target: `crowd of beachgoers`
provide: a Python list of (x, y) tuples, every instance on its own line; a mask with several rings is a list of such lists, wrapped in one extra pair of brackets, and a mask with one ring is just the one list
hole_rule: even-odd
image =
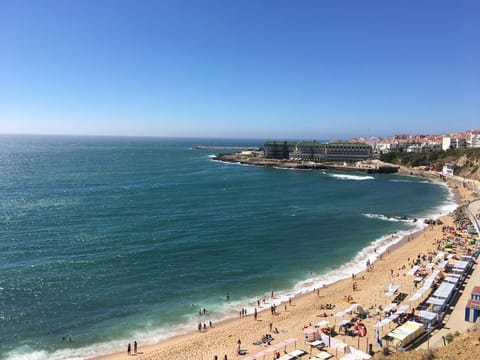
[[(476, 271), (475, 258), (479, 244), (477, 235), (468, 219), (468, 215), (459, 207), (457, 211), (441, 217), (427, 226), (420, 232), (405, 238), (402, 245), (385, 251), (376, 261), (371, 263), (364, 271), (332, 284), (281, 302), (272, 290), (271, 296), (263, 298), (254, 312), (240, 311), (240, 317), (209, 326), (204, 326), (189, 334), (174, 337), (160, 343), (141, 347), (136, 356), (142, 359), (242, 359), (246, 360), (279, 358), (283, 360), (305, 357), (321, 358), (334, 357), (369, 357), (368, 353), (382, 351), (386, 346), (392, 350), (409, 344), (399, 342), (394, 333), (396, 328), (416, 323), (423, 325), (423, 330), (415, 334), (425, 333), (441, 325), (443, 317), (450, 307), (455, 305), (455, 295), (443, 305), (435, 301), (428, 302), (446, 281), (465, 281), (466, 277), (456, 271), (456, 264), (468, 262), (465, 272)], [(452, 186), (457, 195), (460, 205), (477, 199), (477, 194), (467, 189), (460, 190)], [(121, 359), (127, 356), (126, 351), (100, 358), (107, 359)], [(460, 282), (453, 287), (458, 290)], [(433, 319), (428, 314), (437, 314)]]

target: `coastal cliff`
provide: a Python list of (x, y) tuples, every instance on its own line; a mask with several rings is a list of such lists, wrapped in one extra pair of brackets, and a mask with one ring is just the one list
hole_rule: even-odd
[(455, 169), (454, 174), (461, 177), (474, 180), (480, 180), (480, 148), (472, 148), (470, 149), (455, 149), (444, 151), (440, 151), (425, 153), (392, 152), (387, 154), (383, 154), (380, 159), (385, 162), (405, 166), (411, 168), (417, 168), (421, 167), (428, 170), (432, 170), (440, 172), (445, 164), (455, 164)]

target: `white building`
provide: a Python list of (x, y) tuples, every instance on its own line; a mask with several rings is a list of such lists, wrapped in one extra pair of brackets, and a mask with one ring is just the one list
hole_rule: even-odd
[(466, 148), (467, 146), (467, 142), (465, 138), (457, 137), (458, 138), (444, 137), (443, 139), (442, 146), (442, 150), (446, 151), (447, 150), (451, 149)]
[(442, 170), (442, 174), (446, 176), (454, 176), (455, 164), (451, 163), (447, 163), (443, 166)]
[(452, 138), (450, 137), (443, 137), (442, 146), (442, 150), (445, 151), (451, 149), (452, 143)]
[(480, 130), (471, 130), (470, 133), (470, 139), (469, 143), (470, 147), (475, 147), (473, 148), (480, 147)]

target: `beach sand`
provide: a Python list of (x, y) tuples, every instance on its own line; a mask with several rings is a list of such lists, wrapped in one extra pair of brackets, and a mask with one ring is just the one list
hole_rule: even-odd
[[(387, 297), (383, 295), (390, 283), (401, 285), (398, 292), (408, 294), (407, 299), (414, 293), (413, 276), (406, 274), (411, 267), (412, 260), (418, 256), (435, 250), (435, 241), (442, 239), (442, 225), (435, 225), (402, 240), (402, 243), (387, 251), (375, 262), (373, 271), (366, 271), (356, 274), (357, 289), (353, 290), (353, 280), (349, 278), (337, 282), (319, 290), (319, 295), (314, 292), (295, 297), (291, 304), (285, 303), (277, 307), (277, 313), (272, 316), (267, 298), (266, 311), (259, 312), (257, 321), (252, 314), (219, 323), (203, 332), (194, 331), (188, 334), (174, 337), (154, 345), (144, 346), (141, 339), (134, 339), (140, 344), (135, 358), (146, 360), (163, 359), (176, 360), (185, 359), (211, 360), (216, 356), (223, 360), (225, 355), (230, 359), (243, 359), (245, 355), (237, 355), (238, 340), (241, 340), (241, 348), (248, 350), (248, 354), (252, 355), (268, 348), (268, 345), (254, 345), (263, 335), (272, 333), (273, 339), (271, 346), (290, 338), (296, 338), (298, 342), (286, 346), (287, 352), (293, 351), (295, 347), (310, 352), (310, 346), (305, 342), (304, 327), (328, 319), (330, 326), (335, 325), (337, 330), (342, 319), (348, 319), (352, 316), (347, 315), (343, 318), (330, 316), (351, 306), (344, 301), (345, 296), (352, 296), (355, 303), (359, 303), (365, 309), (372, 308), (371, 313), (376, 313), (375, 306), (384, 306), (392, 301), (394, 297)], [(376, 342), (374, 326), (378, 319), (374, 316), (363, 321), (367, 328), (367, 336), (360, 338), (339, 335), (335, 338), (346, 343), (367, 352), (368, 344), (372, 344), (374, 352), (380, 349)], [(471, 191), (461, 189), (455, 184), (450, 187), (454, 189), (457, 202), (461, 203), (474, 199)], [(123, 349), (119, 349), (119, 353), (95, 358), (114, 360), (131, 358), (127, 355), (127, 343)], [(450, 214), (440, 218), (444, 225), (453, 225), (453, 219)], [(337, 305), (333, 310), (321, 310), (319, 305), (328, 303)], [(382, 328), (381, 336), (394, 329), (395, 324)], [(277, 335), (270, 330), (270, 323), (280, 331)], [(264, 359), (273, 359), (273, 353), (269, 353)], [(415, 306), (419, 303), (403, 302)], [(319, 351), (314, 348), (313, 355)], [(321, 317), (326, 312), (327, 318)]]

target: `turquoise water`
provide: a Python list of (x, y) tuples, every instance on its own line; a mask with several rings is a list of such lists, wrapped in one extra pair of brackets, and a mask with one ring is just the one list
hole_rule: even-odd
[[(452, 202), (447, 187), (421, 179), (387, 175), (345, 174), (321, 171), (293, 171), (219, 163), (210, 158), (216, 151), (192, 150), (192, 145), (261, 145), (262, 141), (137, 138), (0, 136), (0, 357), (10, 359), (79, 359), (124, 349), (126, 343), (136, 340), (143, 344), (160, 340), (176, 333), (194, 330), (198, 322), (216, 321), (237, 315), (242, 307), (252, 307), (257, 299), (273, 290), (283, 299), (343, 277), (363, 268), (367, 258), (374, 259), (373, 247), (384, 248), (401, 235), (417, 228), (421, 222), (401, 221), (387, 217), (406, 216), (419, 219), (437, 215)], [(203, 307), (208, 310), (207, 316), (197, 314)]]

